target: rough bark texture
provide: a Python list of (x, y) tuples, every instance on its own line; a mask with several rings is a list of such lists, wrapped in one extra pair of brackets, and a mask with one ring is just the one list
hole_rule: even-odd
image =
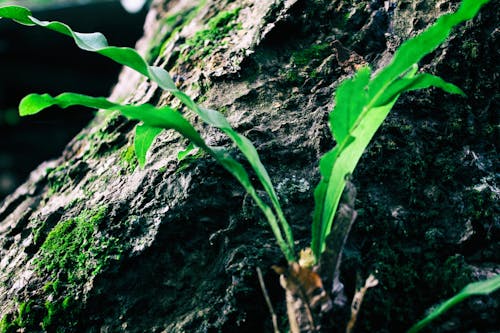
[[(133, 123), (115, 114), (99, 116), (68, 145), (60, 159), (40, 165), (29, 180), (0, 205), (0, 312), (5, 330), (72, 332), (272, 332), (271, 320), (258, 284), (255, 268), (261, 266), (283, 330), (285, 326), (284, 292), (270, 266), (284, 261), (262, 216), (238, 184), (211, 159), (200, 154), (179, 162), (176, 154), (187, 145), (176, 133), (166, 132), (155, 142), (146, 167), (140, 170), (131, 149)], [(468, 282), (500, 272), (498, 188), (498, 1), (493, 1), (471, 22), (458, 28), (446, 44), (424, 60), (422, 67), (462, 87), (469, 97), (462, 98), (431, 90), (408, 94), (398, 103), (368, 150), (353, 178), (358, 191), (358, 217), (346, 246), (340, 278), (351, 298), (357, 283), (373, 272), (381, 284), (368, 292), (356, 326), (359, 332), (402, 332), (424, 315), (425, 311), (458, 291)], [(236, 129), (249, 137), (255, 144), (275, 184), (298, 243), (297, 248), (308, 246), (313, 203), (312, 191), (318, 179), (317, 160), (333, 143), (326, 121), (336, 85), (365, 62), (376, 69), (385, 64), (399, 44), (457, 6), (456, 0), (399, 1), (386, 8), (383, 1), (209, 0), (197, 4), (190, 0), (154, 1), (138, 49), (152, 61), (167, 68), (180, 86), (202, 105), (223, 110)], [(493, 332), (499, 329), (499, 293), (486, 297), (474, 297), (432, 325), (432, 332)], [(171, 97), (137, 75), (124, 70), (112, 95), (116, 101), (178, 105)], [(199, 125), (209, 144), (226, 146), (229, 142), (220, 132)], [(348, 318), (339, 310), (322, 327), (342, 331)]]

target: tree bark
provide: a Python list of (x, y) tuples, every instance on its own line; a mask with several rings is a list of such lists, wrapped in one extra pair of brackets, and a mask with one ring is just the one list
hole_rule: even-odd
[[(262, 215), (235, 180), (209, 157), (197, 153), (179, 162), (177, 155), (188, 143), (174, 132), (163, 132), (153, 145), (145, 168), (139, 168), (131, 150), (134, 123), (116, 114), (99, 114), (67, 147), (59, 159), (41, 164), (28, 180), (0, 205), (0, 316), (7, 331), (39, 332), (273, 332), (271, 317), (259, 286), (255, 267), (261, 268), (282, 331), (286, 331), (285, 295), (271, 266), (285, 262)], [(357, 189), (358, 216), (344, 250), (340, 277), (346, 296), (351, 299), (358, 284), (372, 272), (381, 283), (367, 292), (356, 326), (359, 332), (403, 332), (424, 315), (426, 310), (458, 292), (466, 283), (500, 273), (499, 256), (498, 181), (498, 1), (491, 1), (474, 20), (456, 29), (447, 43), (422, 62), (421, 67), (461, 87), (468, 95), (467, 99), (430, 90), (406, 94), (395, 107), (364, 156), (352, 180)], [(274, 182), (297, 241), (297, 249), (309, 246), (314, 187), (319, 180), (318, 159), (334, 145), (326, 119), (332, 107), (335, 88), (359, 66), (367, 63), (375, 70), (386, 64), (400, 43), (421, 31), (441, 15), (458, 7), (454, 0), (397, 1), (211, 0), (197, 2), (186, 0), (154, 0), (146, 20), (144, 37), (136, 44), (139, 51), (151, 62), (166, 68), (185, 92), (204, 106), (222, 110), (236, 130), (246, 135), (256, 146)], [(431, 327), (433, 332), (492, 332), (499, 328), (498, 293), (461, 304)], [(111, 97), (123, 103), (149, 103), (179, 107), (179, 103), (138, 74), (124, 68)], [(349, 318), (344, 303), (322, 318), (322, 331), (344, 331)], [(229, 145), (227, 137), (193, 119), (210, 145)]]

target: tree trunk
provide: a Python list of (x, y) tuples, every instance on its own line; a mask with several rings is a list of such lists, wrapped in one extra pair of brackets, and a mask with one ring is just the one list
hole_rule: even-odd
[[(179, 162), (177, 155), (188, 143), (174, 132), (164, 132), (154, 143), (145, 168), (139, 168), (131, 147), (135, 123), (115, 114), (101, 114), (68, 144), (61, 158), (41, 164), (24, 184), (0, 205), (0, 326), (8, 332), (273, 332), (271, 317), (257, 280), (256, 267), (260, 267), (282, 331), (287, 331), (285, 295), (271, 266), (285, 261), (261, 213), (234, 179), (209, 157), (197, 152)], [(447, 43), (424, 60), (420, 67), (461, 87), (469, 97), (452, 96), (433, 89), (405, 95), (395, 107), (364, 156), (352, 180), (357, 189), (358, 216), (344, 251), (340, 278), (349, 300), (360, 282), (373, 273), (381, 284), (368, 292), (356, 324), (359, 332), (403, 332), (424, 315), (426, 310), (458, 292), (467, 283), (500, 272), (499, 258), (498, 181), (498, 1), (491, 1), (474, 20), (456, 29)], [(204, 1), (154, 0), (145, 24), (145, 34), (136, 47), (151, 62), (167, 68), (179, 86), (201, 105), (223, 111), (237, 131), (246, 135), (255, 145), (274, 182), (297, 241), (297, 250), (309, 245), (314, 188), (319, 179), (318, 158), (334, 145), (327, 122), (335, 88), (359, 66), (367, 63), (376, 70), (387, 63), (397, 46), (429, 25), (437, 17), (456, 8), (456, 0), (397, 1), (211, 0)], [(489, 297), (477, 297), (457, 307), (432, 326), (432, 332), (492, 332), (499, 328), (498, 292)], [(176, 100), (137, 74), (124, 69), (111, 97), (120, 102), (180, 106)], [(348, 318), (346, 302), (321, 319), (322, 331), (344, 331)], [(228, 139), (216, 130), (198, 124), (206, 140), (213, 145), (229, 145)]]

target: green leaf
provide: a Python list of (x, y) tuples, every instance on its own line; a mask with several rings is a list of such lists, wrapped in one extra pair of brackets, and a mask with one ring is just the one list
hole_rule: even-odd
[(450, 93), (465, 95), (460, 89), (452, 84), (446, 82), (440, 78), (429, 74), (416, 74), (418, 61), (435, 49), (444, 41), (455, 25), (473, 17), (487, 0), (464, 0), (458, 11), (441, 17), (428, 29), (414, 38), (407, 41), (397, 50), (391, 63), (370, 80), (370, 69), (365, 67), (360, 69), (353, 78), (343, 82), (336, 91), (334, 108), (330, 115), (330, 126), (336, 143), (335, 147), (321, 158), (319, 169), (322, 177), (314, 192), (315, 206), (313, 217), (311, 248), (317, 260), (324, 250), (327, 237), (330, 233), (337, 208), (346, 183), (345, 178), (353, 172), (359, 160), (370, 141), (390, 111), (400, 94), (408, 91), (436, 86)]
[(157, 127), (153, 127), (143, 124), (141, 125), (137, 125), (135, 129), (134, 146), (136, 155), (138, 159), (140, 166), (144, 167), (146, 160), (146, 155), (150, 147), (156, 138), (160, 133), (164, 129)]
[(350, 136), (350, 129), (354, 126), (367, 102), (368, 97), (367, 86), (370, 79), (371, 71), (369, 67), (360, 68), (353, 79), (345, 81), (345, 83), (340, 85), (336, 91), (335, 106), (334, 110), (329, 115), (331, 127), (335, 139), (339, 142)]
[(95, 52), (107, 57), (120, 64), (131, 68), (148, 77), (151, 77), (151, 69), (146, 62), (134, 49), (125, 47), (117, 47), (109, 46), (105, 36), (98, 32), (92, 33), (83, 33), (75, 32), (67, 25), (63, 23), (55, 21), (42, 21), (35, 18), (29, 9), (18, 6), (8, 6), (0, 8), (0, 17), (12, 19), (20, 23), (31, 26), (36, 25), (49, 29), (73, 38), (78, 47), (86, 51)]
[(495, 291), (500, 288), (500, 275), (497, 275), (487, 280), (481, 281), (468, 284), (464, 289), (456, 295), (446, 301), (439, 306), (435, 309), (427, 316), (409, 329), (408, 333), (415, 333), (419, 331), (426, 326), (432, 321), (447, 311), (452, 307), (461, 302), (467, 298), (471, 296), (478, 295), (486, 295), (491, 293)]
[[(234, 131), (225, 117), (218, 111), (202, 108), (195, 103), (188, 95), (177, 89), (169, 73), (162, 68), (148, 65), (136, 51), (130, 48), (110, 47), (102, 34), (98, 33), (85, 34), (72, 31), (70, 27), (57, 21), (41, 21), (33, 17), (28, 9), (17, 6), (0, 7), (0, 17), (10, 18), (31, 25), (38, 25), (58, 32), (73, 38), (78, 47), (88, 51), (96, 52), (137, 71), (158, 84), (160, 88), (170, 92), (192, 111), (208, 124), (220, 129), (233, 141), (247, 159), (263, 186), (270, 199), (286, 238), (287, 247), (285, 255), (289, 261), (294, 260), (294, 242), (291, 229), (284, 215), (270, 178), (257, 153), (252, 143), (243, 136)], [(26, 112), (30, 112), (26, 107)]]
[(385, 105), (402, 93), (405, 92), (433, 87), (439, 88), (449, 93), (461, 95), (465, 97), (465, 93), (459, 88), (453, 84), (446, 82), (440, 77), (425, 73), (411, 77), (403, 78), (395, 81), (388, 87), (374, 104), (375, 107)]
[(377, 94), (415, 64), (416, 64), (426, 55), (433, 51), (444, 42), (451, 32), (452, 28), (461, 23), (474, 17), (483, 5), (489, 2), (489, 0), (464, 0), (460, 6), (457, 12), (448, 14), (442, 16), (429, 28), (417, 36), (403, 43), (396, 52), (390, 64), (384, 68), (370, 84), (370, 89), (372, 97)]
[(6, 18), (11, 19), (21, 24), (31, 26), (35, 24), (30, 20), (31, 13), (27, 8), (16, 6), (8, 6), (4, 7), (0, 7), (0, 18)]
[(37, 113), (46, 108), (54, 105), (63, 108), (79, 105), (97, 109), (108, 110), (117, 110), (130, 119), (139, 120), (150, 127), (155, 127), (165, 129), (173, 129), (179, 132), (200, 147), (205, 146), (205, 142), (191, 124), (177, 111), (167, 106), (156, 109), (153, 105), (145, 104), (136, 106), (132, 105), (124, 105), (113, 103), (102, 97), (94, 97), (73, 93), (64, 93), (53, 98), (48, 94), (39, 95), (37, 94), (31, 94), (22, 99), (19, 107), (21, 115), (28, 115)]
[(178, 152), (177, 157), (178, 161), (181, 161), (188, 157), (190, 155), (198, 151), (198, 148), (191, 142), (185, 149)]
[[(278, 244), (288, 260), (294, 260), (293, 250), (283, 238), (281, 230), (272, 209), (259, 197), (249, 178), (248, 174), (242, 165), (231, 157), (225, 149), (209, 147), (191, 124), (178, 112), (168, 106), (157, 108), (149, 104), (137, 105), (122, 105), (111, 102), (104, 98), (99, 98), (73, 93), (64, 93), (55, 97), (45, 94), (41, 95), (33, 94), (27, 96), (20, 102), (20, 114), (25, 115), (34, 114), (50, 106), (59, 106), (63, 108), (77, 105), (106, 110), (117, 110), (130, 119), (138, 120), (144, 123), (136, 128), (136, 135), (135, 146), (137, 157), (141, 164), (145, 162), (145, 156), (154, 139), (162, 129), (174, 129), (187, 138), (195, 145), (204, 150), (213, 157), (240, 182), (247, 192), (253, 199), (264, 214), (273, 232)], [(253, 155), (254, 159), (259, 157)]]

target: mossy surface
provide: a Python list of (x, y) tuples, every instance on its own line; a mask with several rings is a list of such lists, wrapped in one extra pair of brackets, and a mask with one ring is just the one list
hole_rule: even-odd
[(31, 327), (34, 323), (34, 319), (31, 312), (32, 301), (27, 301), (25, 302), (20, 302), (17, 309), (16, 313), (12, 315), (4, 315), (0, 321), (0, 333), (11, 333), (16, 332), (23, 331), (27, 328)]
[(323, 42), (324, 43), (314, 44), (309, 47), (293, 52), (291, 58), (292, 63), (298, 66), (302, 67), (310, 64), (313, 60), (325, 58), (327, 56), (332, 53), (332, 48), (329, 43)]
[(306, 48), (298, 50), (291, 54), (289, 67), (281, 71), (281, 75), (284, 77), (286, 82), (292, 85), (299, 86), (303, 84), (307, 78), (318, 78), (319, 73), (317, 68), (320, 64), (320, 61), (324, 59), (332, 53), (332, 46), (326, 42), (320, 43), (314, 44)]
[[(117, 237), (103, 235), (99, 230), (106, 225), (108, 206), (101, 206), (91, 210), (83, 211), (77, 216), (59, 221), (46, 236), (40, 247), (39, 256), (34, 261), (38, 275), (47, 281), (41, 290), (47, 297), (45, 302), (38, 305), (39, 311), (35, 314), (30, 313), (31, 301), (20, 303), (18, 313), (10, 320), (6, 316), (2, 322), (2, 327), (7, 332), (13, 328), (26, 328), (36, 330), (40, 329), (39, 324), (44, 331), (67, 332), (74, 331), (78, 323), (76, 319), (78, 312), (78, 299), (82, 286), (105, 267), (113, 260), (119, 260), (124, 247)], [(42, 242), (42, 232), (38, 237), (38, 243)]]
[(121, 252), (120, 247), (116, 238), (110, 237), (98, 236), (98, 226), (105, 219), (107, 207), (103, 206), (90, 211), (84, 211), (77, 217), (68, 219), (58, 223), (48, 235), (41, 247), (39, 257), (36, 261), (37, 270), (41, 273), (46, 273), (61, 280), (65, 283), (73, 284), (81, 281), (92, 275), (97, 274), (108, 261), (119, 256)]
[(120, 158), (121, 164), (124, 170), (125, 170), (129, 173), (131, 173), (135, 170), (138, 165), (138, 160), (135, 153), (135, 149), (133, 144), (130, 144), (123, 149), (120, 154)]
[(223, 11), (208, 21), (206, 29), (199, 31), (193, 36), (185, 41), (185, 43), (188, 47), (188, 52), (184, 55), (184, 59), (188, 60), (194, 57), (202, 59), (208, 55), (219, 45), (224, 43), (222, 40), (229, 35), (232, 30), (241, 28), (241, 24), (236, 21), (241, 8), (237, 8), (230, 11)]
[(199, 8), (203, 5), (206, 0), (203, 0), (196, 6), (172, 15), (168, 16), (164, 19), (162, 23), (164, 29), (166, 30), (163, 34), (161, 40), (155, 40), (148, 54), (148, 60), (151, 62), (155, 60), (159, 57), (163, 55), (167, 46), (171, 41), (174, 36), (176, 36), (179, 31), (194, 18), (197, 13)]
[(49, 194), (53, 194), (59, 192), (64, 186), (69, 184), (70, 181), (66, 164), (62, 164), (52, 169), (48, 169), (47, 172), (48, 176), (47, 177), (49, 189)]

